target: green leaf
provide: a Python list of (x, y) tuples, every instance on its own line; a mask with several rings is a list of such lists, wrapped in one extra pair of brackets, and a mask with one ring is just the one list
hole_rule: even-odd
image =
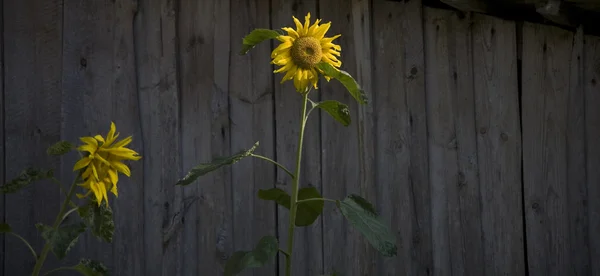
[(360, 232), (366, 237), (370, 244), (386, 257), (396, 256), (397, 252), (396, 240), (395, 236), (391, 231), (381, 220), (377, 215), (372, 205), (365, 199), (357, 195), (350, 195), (341, 201), (337, 201), (337, 204), (345, 218)]
[(111, 209), (105, 201), (99, 207), (97, 203), (91, 201), (86, 205), (84, 205), (78, 208), (78, 213), (86, 225), (91, 228), (93, 235), (103, 240), (108, 243), (112, 242), (115, 226), (113, 219), (113, 213)]
[(254, 29), (252, 32), (243, 38), (242, 47), (241, 52), (240, 50), (240, 55), (244, 55), (258, 44), (266, 40), (270, 39), (274, 39), (283, 34), (282, 32), (277, 30), (263, 29)]
[[(312, 201), (304, 202), (298, 205), (297, 210), (295, 224), (297, 226), (308, 226), (314, 223), (314, 222), (323, 211), (324, 202), (320, 200), (316, 201)], [(266, 190), (259, 190), (258, 195), (259, 198), (265, 200), (274, 201), (279, 205), (289, 210), (291, 199), (289, 194), (283, 190), (278, 188), (273, 188)], [(298, 192), (298, 200), (317, 198), (322, 198), (318, 190), (314, 187), (306, 187), (300, 189)]]
[(260, 189), (258, 192), (258, 197), (261, 199), (269, 201), (274, 201), (278, 204), (288, 209), (290, 208), (290, 202), (291, 200), (289, 195), (284, 190), (277, 188), (272, 188), (268, 190), (264, 190)]
[(43, 170), (32, 168), (31, 167), (21, 172), (21, 174), (16, 178), (11, 180), (11, 181), (0, 187), (0, 192), (5, 194), (14, 193), (27, 186), (35, 181), (46, 179), (53, 177), (53, 170)]
[(47, 154), (50, 155), (59, 156), (67, 153), (71, 151), (74, 147), (74, 145), (67, 141), (59, 141), (47, 149)]
[(36, 228), (40, 231), (42, 236), (46, 241), (50, 243), (53, 252), (59, 260), (64, 258), (73, 245), (75, 245), (78, 240), (79, 235), (85, 231), (86, 227), (84, 223), (75, 224), (62, 226), (55, 230), (51, 227), (40, 223), (36, 224)]
[(272, 259), (275, 257), (278, 251), (278, 242), (275, 236), (264, 236), (252, 251), (237, 251), (229, 258), (225, 266), (224, 276), (231, 276), (236, 275), (247, 268), (255, 268), (264, 266)]
[[(315, 200), (313, 201), (303, 202), (298, 205), (295, 222), (296, 226), (308, 226), (314, 223), (323, 211), (324, 205), (324, 200)], [(317, 198), (322, 198), (318, 190), (314, 187), (306, 187), (300, 189), (298, 193), (298, 200), (301, 200)]]
[(86, 276), (107, 276), (108, 274), (108, 270), (106, 266), (105, 266), (101, 263), (97, 261), (86, 259), (81, 259), (79, 264), (76, 265), (71, 268)]
[(322, 70), (324, 75), (335, 79), (339, 81), (348, 91), (355, 99), (358, 103), (363, 104), (368, 104), (368, 99), (364, 91), (356, 81), (350, 74), (345, 71), (334, 68), (333, 66), (325, 62), (322, 62), (317, 65), (318, 68)]
[(227, 157), (221, 157), (214, 160), (210, 163), (203, 163), (191, 169), (186, 176), (178, 181), (175, 185), (188, 185), (194, 182), (197, 178), (206, 174), (210, 172), (218, 169), (224, 166), (229, 165), (236, 163), (242, 159), (251, 155), (259, 145), (259, 142), (256, 142), (253, 147), (247, 150), (243, 150), (234, 155)]
[(349, 111), (348, 106), (337, 101), (333, 100), (322, 101), (313, 106), (319, 108), (325, 111), (332, 116), (335, 120), (339, 122), (345, 126), (349, 126), (351, 122), (351, 117)]
[(0, 233), (11, 233), (12, 231), (12, 229), (9, 224), (3, 223), (1, 223), (0, 226)]

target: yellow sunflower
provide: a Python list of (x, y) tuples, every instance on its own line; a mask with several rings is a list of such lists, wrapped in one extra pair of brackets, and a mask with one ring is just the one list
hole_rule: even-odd
[[(297, 30), (287, 27), (282, 28), (289, 35), (282, 35), (275, 38), (282, 42), (279, 46), (272, 51), (271, 58), (273, 59), (271, 63), (282, 67), (274, 71), (274, 73), (286, 73), (280, 83), (293, 79), (295, 88), (299, 92), (306, 92), (311, 84), (317, 90), (318, 73), (324, 73), (316, 66), (321, 62), (325, 62), (335, 67), (341, 67), (341, 61), (336, 58), (340, 56), (341, 47), (331, 42), (342, 35), (339, 34), (332, 37), (324, 37), (331, 25), (331, 22), (320, 25), (321, 19), (317, 19), (314, 24), (310, 26), (310, 12), (305, 17), (305, 21), (304, 25), (295, 17), (293, 17)], [(328, 82), (330, 77), (325, 76)]]
[(85, 169), (81, 176), (84, 182), (79, 185), (88, 190), (87, 194), (83, 195), (77, 194), (79, 198), (86, 197), (93, 193), (99, 206), (104, 199), (108, 202), (107, 191), (111, 191), (115, 196), (118, 196), (117, 185), (119, 172), (129, 176), (131, 175), (129, 167), (122, 162), (125, 160), (138, 160), (142, 157), (132, 150), (125, 147), (132, 142), (132, 137), (130, 136), (120, 141), (115, 142), (119, 135), (116, 131), (116, 125), (111, 122), (111, 126), (106, 138), (99, 135), (92, 137), (81, 137), (80, 139), (84, 144), (78, 147), (77, 150), (88, 154), (81, 158), (74, 166), (73, 171)]

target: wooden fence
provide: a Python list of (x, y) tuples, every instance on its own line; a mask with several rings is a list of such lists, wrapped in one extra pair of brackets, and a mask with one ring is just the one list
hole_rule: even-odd
[[(276, 222), (287, 222), (287, 212), (255, 197), (258, 188), (286, 187), (291, 183), (285, 174), (260, 160), (247, 160), (204, 177), (184, 189), (173, 184), (195, 164), (248, 147), (260, 140), (259, 153), (293, 166), (300, 98), (289, 83), (281, 85), (269, 62), (270, 44), (261, 45), (245, 56), (238, 56), (242, 37), (253, 29), (292, 25), (292, 15), (302, 18), (308, 12), (332, 23), (330, 33), (341, 33), (343, 68), (358, 79), (370, 96), (370, 104), (359, 108), (338, 82), (321, 83), (315, 98), (340, 100), (350, 105), (352, 125), (345, 128), (324, 114), (315, 114), (308, 123), (303, 166), (303, 185), (317, 186), (327, 198), (341, 198), (350, 193), (359, 193), (373, 202), (398, 236), (398, 257), (383, 259), (329, 204), (316, 224), (297, 232), (295, 275), (318, 275), (334, 271), (354, 275), (600, 275), (600, 139), (600, 38), (549, 26), (425, 7), (418, 0), (395, 2), (376, 0), (242, 0), (109, 0), (3, 0), (2, 77), (0, 155), (4, 156), (0, 177), (9, 180), (30, 164), (54, 169), (67, 182), (72, 179), (73, 154), (60, 160), (45, 155), (46, 147), (63, 138), (75, 142), (79, 136), (106, 131), (113, 120), (122, 134), (134, 134), (133, 147), (145, 157), (132, 165), (132, 178), (120, 180), (120, 197), (111, 199), (117, 227), (113, 244), (105, 244), (86, 234), (70, 252), (69, 262), (75, 262), (80, 255), (105, 262), (113, 275), (221, 275), (224, 261), (234, 250), (249, 249), (266, 233), (286, 239), (285, 227)], [(0, 197), (0, 218), (40, 249), (43, 243), (33, 224), (52, 221), (61, 201), (59, 189), (51, 183), (40, 183), (16, 194)], [(8, 276), (29, 275), (34, 261), (18, 239), (1, 236), (0, 274)], [(283, 275), (281, 257), (276, 264), (243, 275)], [(163, 232), (171, 226), (182, 226), (169, 240)], [(179, 216), (190, 198), (199, 197), (184, 216)], [(49, 259), (47, 269), (57, 265), (56, 259)]]

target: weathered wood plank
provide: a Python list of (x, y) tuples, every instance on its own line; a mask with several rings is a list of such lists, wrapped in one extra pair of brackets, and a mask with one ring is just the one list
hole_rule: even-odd
[(423, 34), (421, 1), (414, 1), (399, 3), (376, 1), (373, 5), (373, 18), (374, 74), (373, 97), (377, 139), (375, 143), (377, 156), (376, 167), (378, 194), (381, 215), (392, 224), (393, 231), (397, 233), (398, 257), (384, 261), (377, 275), (428, 275), (433, 273), (431, 223), (431, 206), (428, 164), (426, 106), (424, 79)]
[[(59, 171), (60, 165), (56, 158), (49, 157), (45, 152), (46, 148), (60, 139), (61, 110), (62, 14), (62, 1), (32, 0), (30, 1), (5, 1), (4, 6), (4, 63), (4, 123), (4, 131), (5, 151), (4, 156), (5, 180), (12, 179), (28, 166), (42, 167)], [(47, 224), (52, 223), (59, 209), (61, 192), (50, 181), (44, 181), (14, 194), (6, 195), (5, 221), (12, 225), (13, 230), (24, 237), (37, 249), (41, 248), (44, 242), (33, 224), (40, 222)], [(4, 261), (4, 275), (30, 275), (35, 261), (26, 247), (17, 239), (7, 237), (3, 248), (7, 249)], [(57, 264), (53, 256), (48, 257), (45, 267), (52, 267)]]
[(521, 137), (519, 119), (519, 114), (515, 23), (488, 16), (475, 15), (473, 27), (473, 56), (476, 127), (478, 132), (477, 143), (482, 215), (482, 225), (485, 266), (487, 275), (525, 275), (523, 236), (521, 177)]
[(523, 185), (526, 220), (527, 254), (530, 275), (571, 275), (569, 228), (568, 167), (567, 129), (571, 126), (568, 117), (569, 109), (571, 67), (564, 64), (571, 64), (573, 33), (556, 28), (537, 24), (525, 23), (523, 27), (522, 114), (523, 138)]
[[(4, 130), (5, 121), (4, 106), (4, 71), (0, 71), (0, 85), (3, 85), (0, 89), (0, 109), (0, 136), (2, 140), (0, 144), (0, 160), (5, 163), (5, 145), (4, 141), (5, 137)], [(4, 269), (4, 262), (7, 251), (5, 247), (5, 235), (0, 235), (0, 272), (7, 273)], [(5, 218), (4, 220), (6, 207), (5, 202), (5, 196), (3, 193), (0, 197), (0, 207), (2, 207), (2, 211), (0, 211), (0, 222), (6, 223)], [(5, 184), (7, 180), (5, 177), (5, 165), (0, 165), (0, 180)], [(3, 5), (0, 5), (0, 29), (4, 30), (4, 20)], [(0, 40), (0, 53), (4, 53), (4, 42), (3, 37)], [(4, 54), (0, 58), (0, 68), (4, 68)]]
[[(275, 87), (276, 157), (278, 162), (293, 170), (295, 165), (301, 107), (301, 96), (296, 92), (292, 80), (280, 85), (283, 75), (277, 74), (274, 81)], [(309, 227), (296, 228), (294, 242), (294, 261), (291, 272), (295, 275), (323, 275), (322, 221), (322, 217)], [(314, 186), (322, 192), (321, 179), (320, 121), (321, 113), (316, 111), (311, 113), (310, 118), (306, 125), (301, 170), (300, 187)], [(292, 18), (294, 16), (303, 22), (305, 15), (310, 11), (313, 23), (317, 16), (317, 0), (300, 1), (276, 0), (271, 2), (272, 28), (287, 26), (295, 28)], [(288, 242), (288, 232), (289, 210), (278, 206), (278, 233), (281, 242)], [(284, 171), (277, 170), (277, 183), (278, 187), (290, 192), (292, 180)], [(285, 256), (281, 255), (279, 259), (279, 275), (285, 275)], [(321, 90), (312, 90), (311, 99), (316, 102), (321, 98)], [(274, 41), (273, 48), (278, 46), (280, 41)], [(286, 248), (284, 243), (282, 248)]]
[[(229, 94), (230, 109), (231, 153), (250, 147), (255, 141), (260, 141), (260, 146), (255, 153), (267, 156), (275, 156), (273, 104), (273, 75), (270, 63), (270, 50), (269, 43), (263, 43), (244, 56), (238, 54), (241, 48), (241, 39), (255, 28), (268, 28), (270, 24), (270, 10), (269, 1), (263, 1), (246, 0), (238, 3), (235, 9), (231, 9), (231, 27), (230, 38), (231, 44)], [(233, 228), (234, 250), (247, 250), (253, 248), (262, 236), (275, 234), (277, 229), (276, 222), (276, 209), (272, 202), (263, 201), (257, 198), (257, 190), (275, 187), (275, 168), (272, 164), (256, 159), (247, 159), (232, 166), (233, 220), (235, 224)], [(243, 275), (269, 276), (277, 274), (277, 267), (274, 263), (263, 268), (250, 270)]]
[(471, 17), (458, 17), (457, 12), (426, 8), (424, 12), (425, 18), (425, 78), (427, 98), (427, 116), (429, 152), (429, 168), (432, 199), (432, 240), (434, 264), (433, 275), (485, 275), (485, 265), (483, 261), (483, 249), (481, 235), (481, 197), (479, 191), (475, 121), (475, 106), (473, 90), (472, 37), (470, 29)]
[(179, 122), (179, 101), (177, 77), (177, 52), (175, 6), (174, 1), (143, 0), (138, 3), (135, 26), (136, 46), (136, 61), (139, 101), (139, 115), (142, 132), (144, 173), (143, 177), (144, 185), (143, 203), (144, 219), (144, 245), (145, 273), (156, 275), (178, 275), (182, 273), (181, 262), (181, 232), (172, 232), (168, 235), (163, 234), (163, 227), (171, 229), (179, 224), (183, 218), (175, 217), (176, 214), (182, 211), (181, 188), (174, 186), (176, 180), (182, 176)]
[[(226, 156), (230, 154), (228, 93), (229, 89), (229, 32), (230, 18), (229, 1), (203, 1), (185, 0), (179, 2), (178, 28), (181, 95), (182, 152), (184, 172), (201, 162), (207, 162), (215, 156)], [(199, 197), (200, 199), (185, 216), (182, 247), (183, 275), (222, 275), (224, 262), (232, 250), (232, 226), (230, 168), (226, 167), (200, 178), (197, 182), (184, 188), (184, 197)]]
[(600, 104), (600, 80), (600, 37), (590, 36), (585, 36), (584, 55), (584, 86), (585, 92), (586, 144), (587, 178), (587, 200), (589, 215), (589, 240), (591, 268), (591, 275), (600, 275), (600, 240), (600, 235), (598, 229), (600, 229), (600, 203), (597, 198), (600, 198), (600, 169), (600, 145), (596, 142), (600, 140), (600, 109), (597, 108)]

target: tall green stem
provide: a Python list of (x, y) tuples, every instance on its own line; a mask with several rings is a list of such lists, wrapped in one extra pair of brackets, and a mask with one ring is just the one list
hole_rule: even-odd
[[(71, 201), (71, 198), (75, 192), (76, 184), (79, 177), (76, 177), (70, 188), (68, 193), (54, 222), (52, 228), (55, 232), (59, 226), (62, 221), (66, 211), (67, 211), (67, 207)], [(32, 275), (33, 276), (38, 276), (47, 257), (50, 251), (50, 244), (47, 240), (39, 257), (36, 262)]]
[(296, 215), (297, 207), (299, 184), (301, 164), (302, 150), (304, 133), (306, 122), (306, 115), (308, 99), (308, 92), (303, 95), (303, 103), (302, 107), (300, 128), (297, 151), (296, 166), (295, 176), (293, 180), (290, 206), (288, 234), (287, 251), (289, 255), (286, 259), (286, 276), (291, 276), (291, 272), (293, 252), (294, 235)]

